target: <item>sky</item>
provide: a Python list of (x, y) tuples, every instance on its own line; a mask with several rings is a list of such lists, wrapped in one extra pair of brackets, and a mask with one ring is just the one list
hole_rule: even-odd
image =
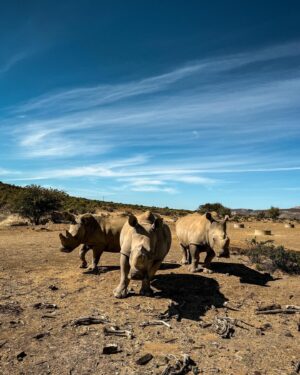
[(0, 181), (23, 186), (33, 184), (60, 189), (72, 195), (109, 201), (177, 208), (195, 209), (206, 202), (219, 202), (231, 208), (268, 208), (272, 205), (282, 208), (300, 206), (300, 1), (283, 1), (201, 1), (153, 0), (103, 1), (77, 0), (10, 1), (1, 2), (0, 24)]

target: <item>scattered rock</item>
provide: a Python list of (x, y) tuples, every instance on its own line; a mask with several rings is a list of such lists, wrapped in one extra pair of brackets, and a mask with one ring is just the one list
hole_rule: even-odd
[(258, 307), (256, 310), (257, 311), (263, 311), (274, 310), (281, 309), (281, 305), (277, 304), (270, 304), (272, 305), (267, 305)]
[(22, 313), (23, 312), (23, 308), (16, 302), (13, 302), (9, 303), (0, 305), (0, 313), (5, 314), (11, 314), (18, 315)]
[(223, 338), (227, 338), (225, 339), (231, 338), (234, 334), (235, 331), (234, 326), (230, 320), (223, 318), (219, 317), (215, 317), (215, 318), (214, 322), (212, 326), (213, 330)]
[(292, 364), (294, 367), (294, 371), (296, 374), (300, 373), (300, 361), (294, 362), (293, 360)]
[(117, 344), (108, 344), (103, 347), (103, 354), (115, 354), (121, 351), (118, 346)]
[(260, 330), (265, 331), (272, 329), (272, 325), (269, 323), (265, 323), (260, 327), (259, 328)]
[(103, 331), (105, 336), (117, 336), (128, 337), (129, 339), (133, 339), (134, 337), (132, 331), (126, 330), (122, 330), (117, 327), (109, 327), (111, 328), (104, 327)]
[(149, 353), (146, 354), (138, 359), (137, 361), (136, 359), (136, 364), (139, 365), (145, 365), (153, 359), (153, 355)]
[(109, 320), (104, 317), (94, 318), (96, 317), (82, 317), (73, 321), (72, 324), (74, 326), (88, 325), (95, 324), (102, 324), (109, 323)]
[(292, 337), (290, 338), (294, 337), (290, 331), (288, 330), (287, 329), (284, 333), (284, 336), (288, 337)]
[(40, 340), (45, 337), (48, 336), (50, 336), (50, 333), (48, 332), (43, 332), (45, 333), (40, 333), (32, 337), (38, 340)]
[(21, 352), (17, 355), (17, 360), (19, 361), (23, 361), (23, 359), (28, 355), (23, 351)]
[(175, 366), (169, 365), (166, 367), (162, 373), (162, 375), (184, 375), (188, 373), (189, 371), (193, 370), (193, 367), (196, 366), (196, 363), (186, 354), (183, 355), (183, 359), (182, 361), (180, 360), (176, 362)]
[(59, 307), (55, 304), (47, 303), (38, 302), (40, 303), (36, 303), (32, 306), (36, 309), (56, 309)]
[(1, 340), (0, 343), (0, 348), (2, 348), (7, 342), (7, 340)]
[(58, 287), (54, 285), (50, 285), (48, 288), (53, 291), (57, 291), (59, 288)]
[(154, 321), (149, 321), (141, 323), (140, 326), (142, 327), (151, 326), (164, 325), (170, 329), (172, 329), (171, 325), (166, 322), (162, 320), (152, 320)]

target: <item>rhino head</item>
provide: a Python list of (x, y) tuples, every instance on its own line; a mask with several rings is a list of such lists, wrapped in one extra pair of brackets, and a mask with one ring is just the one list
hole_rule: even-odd
[(211, 248), (215, 251), (218, 257), (230, 258), (229, 245), (230, 241), (227, 235), (226, 230), (226, 224), (229, 219), (229, 217), (227, 214), (222, 221), (217, 221), (213, 219), (210, 213), (206, 213), (206, 217), (211, 223), (209, 227), (208, 234), (209, 244)]
[(71, 252), (77, 247), (81, 244), (85, 242), (91, 234), (96, 228), (98, 224), (96, 220), (92, 215), (88, 214), (84, 214), (76, 224), (72, 224), (65, 234), (60, 233), (59, 236), (61, 242), (61, 246), (60, 250), (67, 253)]
[(130, 216), (128, 220), (129, 225), (133, 228), (131, 238), (131, 250), (129, 259), (130, 269), (128, 279), (141, 280), (148, 278), (148, 273), (151, 268), (153, 263), (155, 250), (158, 238), (157, 232), (162, 225), (162, 218), (157, 218), (149, 211), (147, 211), (137, 219), (137, 217), (133, 215)]

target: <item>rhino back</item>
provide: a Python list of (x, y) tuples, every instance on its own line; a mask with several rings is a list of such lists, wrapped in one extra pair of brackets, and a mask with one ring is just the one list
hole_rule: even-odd
[[(161, 227), (157, 229), (157, 245), (155, 249), (155, 259), (163, 259), (168, 252), (170, 248), (172, 239), (171, 232), (169, 226), (164, 222)], [(131, 249), (132, 245), (132, 237), (134, 228), (130, 226), (128, 222), (126, 222), (121, 230), (120, 239), (121, 252), (125, 255), (130, 256)], [(144, 213), (137, 218), (139, 219), (144, 219)]]
[(166, 256), (169, 251), (171, 246), (172, 238), (170, 227), (165, 223), (164, 222), (161, 228), (159, 228), (158, 235), (158, 245), (156, 250), (157, 254), (157, 259), (162, 259)]
[(177, 221), (176, 226), (176, 233), (179, 241), (182, 245), (187, 246), (190, 244), (207, 244), (207, 236), (208, 230), (210, 223), (205, 216), (197, 213), (187, 215)]
[(107, 216), (109, 217), (97, 216), (95, 214), (95, 218), (98, 223), (98, 228), (94, 232), (90, 234), (87, 240), (87, 244), (95, 245), (101, 247), (104, 251), (113, 252), (120, 252), (120, 233), (123, 226), (126, 220), (126, 217), (120, 216)]

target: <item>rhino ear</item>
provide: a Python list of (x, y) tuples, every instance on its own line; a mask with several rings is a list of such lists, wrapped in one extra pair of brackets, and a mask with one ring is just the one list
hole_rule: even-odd
[(86, 232), (91, 233), (96, 230), (98, 229), (99, 225), (97, 221), (93, 215), (91, 214), (86, 214), (81, 217), (80, 222), (83, 225)]
[(229, 215), (226, 215), (223, 220), (223, 224), (226, 230), (226, 226), (228, 219), (229, 221)]
[(157, 229), (161, 227), (162, 227), (163, 221), (163, 219), (158, 217), (159, 218), (155, 218), (154, 223), (152, 225), (153, 230)]
[(210, 221), (210, 222), (214, 221), (212, 216), (210, 212), (206, 212), (205, 215), (206, 219)]
[(137, 225), (138, 221), (136, 217), (137, 216), (135, 216), (131, 214), (128, 218), (128, 222), (130, 226), (135, 227)]

